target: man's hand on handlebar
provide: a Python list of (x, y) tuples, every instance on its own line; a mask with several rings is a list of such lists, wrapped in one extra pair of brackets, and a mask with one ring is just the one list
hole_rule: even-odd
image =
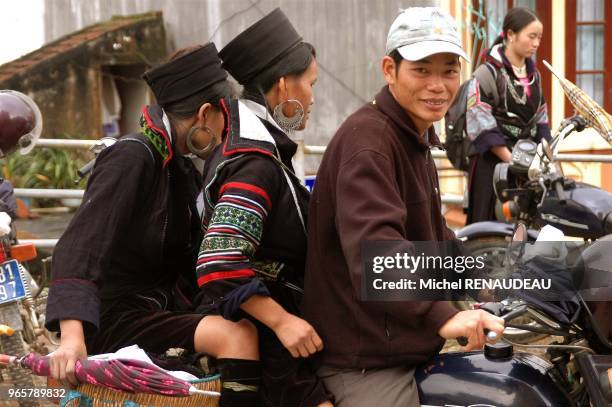
[(440, 336), (446, 339), (453, 339), (461, 337), (467, 338), (467, 343), (462, 350), (467, 351), (477, 349), (481, 349), (487, 341), (492, 341), (487, 339), (487, 332), (492, 332), (495, 334), (489, 334), (489, 338), (494, 336), (501, 339), (504, 328), (504, 319), (493, 315), (483, 310), (469, 310), (467, 311), (462, 311), (456, 314), (443, 325), (438, 332)]

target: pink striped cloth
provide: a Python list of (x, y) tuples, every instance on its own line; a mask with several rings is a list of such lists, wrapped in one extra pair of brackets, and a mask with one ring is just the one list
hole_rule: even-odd
[[(80, 382), (133, 393), (145, 393), (172, 396), (189, 396), (191, 384), (183, 380), (174, 377), (155, 365), (137, 360), (113, 360), (87, 360), (77, 361), (75, 375)], [(35, 353), (30, 353), (21, 361), (21, 365), (28, 368), (35, 374), (41, 376), (50, 376), (50, 362), (48, 357), (39, 355)]]

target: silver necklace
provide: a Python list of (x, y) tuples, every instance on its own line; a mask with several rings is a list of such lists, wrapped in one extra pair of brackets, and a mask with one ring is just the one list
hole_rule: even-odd
[(526, 64), (521, 67), (517, 67), (511, 64), (514, 72), (515, 73), (517, 77), (522, 76), (526, 74)]
[(506, 82), (506, 86), (515, 102), (520, 105), (525, 105), (527, 100), (527, 93), (524, 87), (530, 85), (531, 83), (524, 85), (518, 81), (518, 86), (523, 86), (523, 93), (520, 97), (515, 87), (515, 81), (511, 79), (505, 67), (502, 67), (501, 70), (502, 73)]

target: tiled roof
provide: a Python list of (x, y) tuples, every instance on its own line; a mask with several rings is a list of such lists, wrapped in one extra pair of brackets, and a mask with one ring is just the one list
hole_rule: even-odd
[(50, 60), (59, 55), (74, 49), (82, 45), (100, 38), (106, 34), (124, 29), (137, 23), (159, 19), (161, 23), (162, 13), (159, 11), (147, 13), (127, 16), (115, 16), (111, 20), (95, 24), (67, 35), (47, 44), (40, 48), (13, 61), (0, 65), (0, 83), (8, 79), (15, 75), (28, 70), (42, 62)]

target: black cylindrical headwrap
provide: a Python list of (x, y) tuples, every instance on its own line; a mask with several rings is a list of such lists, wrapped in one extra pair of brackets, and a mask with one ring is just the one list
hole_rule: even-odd
[(216, 47), (213, 43), (209, 43), (175, 59), (152, 68), (145, 72), (142, 77), (147, 83), (155, 95), (158, 104), (163, 107), (182, 100), (199, 93), (205, 94), (208, 89), (227, 78), (227, 72), (222, 68)]
[(283, 55), (303, 40), (281, 9), (277, 8), (245, 30), (224, 47), (218, 54), (223, 61), (223, 67), (242, 85), (248, 84), (260, 73), (266, 68), (278, 61)]

